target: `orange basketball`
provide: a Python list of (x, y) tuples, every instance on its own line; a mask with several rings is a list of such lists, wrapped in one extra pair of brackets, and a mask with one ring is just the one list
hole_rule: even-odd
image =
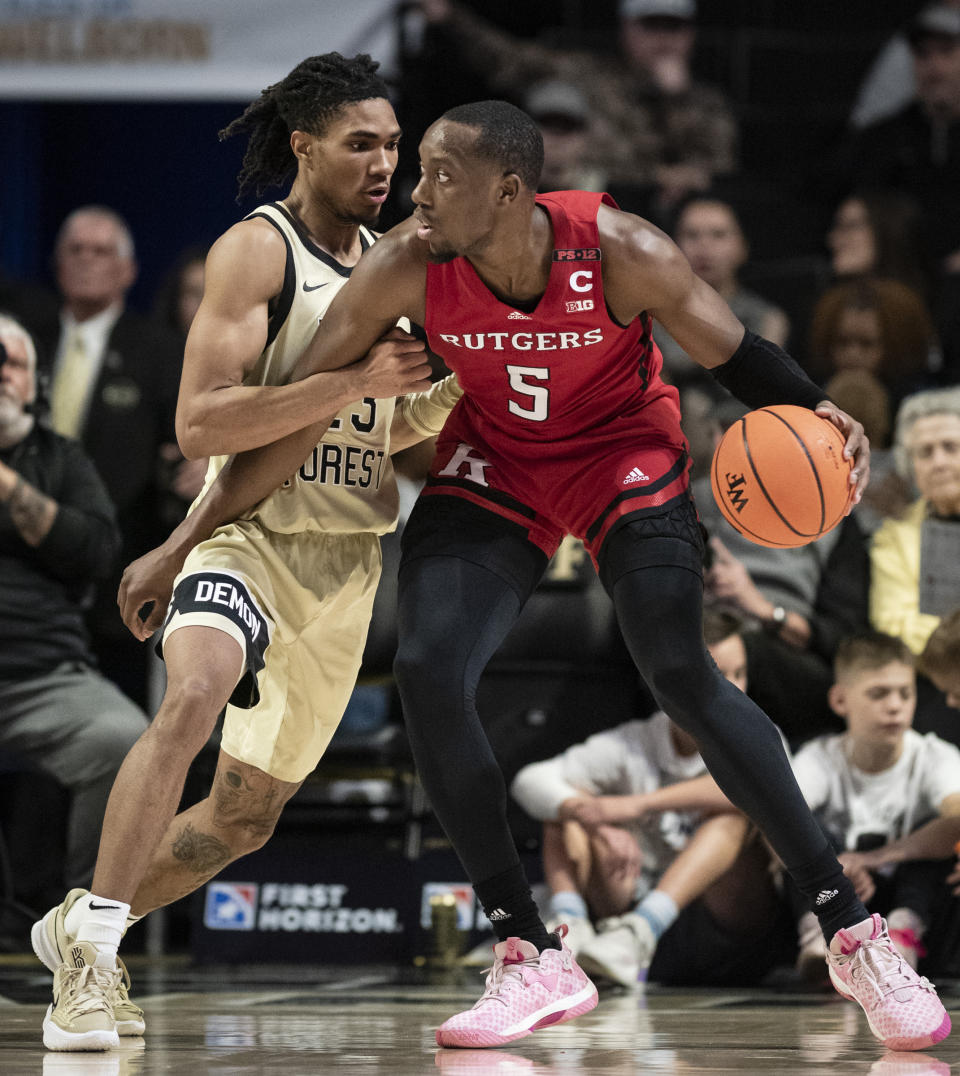
[(845, 439), (836, 426), (806, 408), (790, 405), (774, 405), (748, 412), (725, 432), (714, 454), (711, 472), (712, 493), (723, 515), (735, 529), (756, 544), (774, 547), (796, 547), (805, 545), (831, 530), (844, 517), (853, 489), (848, 480), (853, 463), (843, 458)]

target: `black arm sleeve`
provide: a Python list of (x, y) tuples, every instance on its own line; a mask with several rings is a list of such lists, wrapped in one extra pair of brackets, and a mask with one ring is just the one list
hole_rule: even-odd
[(810, 379), (793, 359), (779, 346), (747, 330), (738, 348), (726, 362), (711, 371), (716, 380), (751, 409), (776, 404), (793, 404), (812, 409), (827, 398), (826, 393)]

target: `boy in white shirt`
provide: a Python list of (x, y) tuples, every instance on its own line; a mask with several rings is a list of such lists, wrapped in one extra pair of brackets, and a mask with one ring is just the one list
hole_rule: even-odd
[[(756, 924), (780, 922), (768, 869), (770, 857), (746, 817), (734, 809), (709, 775), (694, 740), (660, 711), (647, 719), (630, 721), (591, 737), (551, 759), (526, 765), (515, 777), (510, 791), (524, 809), (543, 823), (544, 876), (552, 894), (547, 912), (548, 929), (560, 921), (569, 925), (568, 944), (587, 973), (633, 989), (646, 974), (662, 982), (698, 984), (740, 984), (758, 979), (768, 969), (779, 948), (770, 944), (771, 962), (759, 966), (756, 954), (768, 948), (755, 943)], [(746, 653), (737, 616), (707, 609), (704, 613), (704, 638), (708, 649), (726, 678), (743, 690), (746, 682)], [(754, 944), (744, 941), (754, 931)]]
[[(947, 890), (943, 883), (949, 869), (952, 844), (960, 833), (960, 749), (931, 733), (922, 735), (911, 728), (916, 704), (916, 674), (913, 654), (901, 640), (881, 633), (871, 632), (847, 638), (840, 644), (835, 660), (835, 681), (829, 692), (830, 707), (847, 722), (846, 733), (822, 736), (801, 747), (794, 760), (794, 770), (802, 792), (840, 854), (839, 860), (869, 910), (887, 915), (890, 938), (913, 968), (926, 953), (921, 940)], [(800, 945), (798, 968), (809, 978), (823, 978), (825, 945), (812, 910), (805, 910), (798, 922)]]

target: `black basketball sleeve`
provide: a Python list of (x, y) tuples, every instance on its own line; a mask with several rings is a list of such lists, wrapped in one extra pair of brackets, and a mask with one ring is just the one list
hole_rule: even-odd
[(756, 408), (776, 404), (793, 404), (812, 409), (827, 398), (826, 393), (810, 379), (795, 361), (779, 346), (747, 330), (738, 348), (726, 362), (710, 371), (716, 380), (749, 407)]

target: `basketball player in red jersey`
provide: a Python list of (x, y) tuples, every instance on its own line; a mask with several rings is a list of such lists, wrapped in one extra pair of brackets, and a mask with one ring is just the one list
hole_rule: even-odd
[[(536, 910), (506, 820), (505, 784), (475, 711), (476, 684), (566, 532), (583, 538), (615, 605), (626, 644), (660, 706), (697, 741), (708, 767), (728, 797), (759, 825), (815, 909), (830, 946), (830, 974), (839, 991), (864, 1005), (873, 1032), (892, 1049), (926, 1048), (946, 1036), (951, 1024), (932, 986), (901, 961), (880, 918), (868, 916), (802, 799), (773, 723), (725, 678), (708, 658), (701, 636), (701, 533), (687, 486), (687, 463), (675, 392), (659, 380), (661, 358), (650, 337), (650, 319), (655, 316), (693, 358), (751, 407), (787, 402), (814, 408), (844, 432), (857, 501), (868, 477), (869, 449), (860, 425), (827, 400), (781, 349), (745, 330), (716, 292), (696, 277), (674, 244), (651, 224), (617, 210), (605, 196), (575, 192), (535, 195), (543, 149), (536, 126), (523, 112), (501, 101), (454, 108), (429, 128), (420, 145), (422, 176), (413, 196), (417, 211), (365, 254), (299, 363), (296, 376), (354, 361), (402, 315), (426, 328), (430, 344), (457, 374), (465, 394), (445, 425), (429, 480), (404, 532), (399, 595), (399, 647), (395, 668), (413, 752), (428, 795), (500, 939), (484, 995), (474, 1007), (449, 1019), (436, 1033), (442, 1046), (497, 1046), (590, 1010), (597, 996), (558, 934), (548, 934)], [(318, 439), (314, 427), (237, 459), (219, 510), (232, 498), (237, 511), (281, 482)]]

